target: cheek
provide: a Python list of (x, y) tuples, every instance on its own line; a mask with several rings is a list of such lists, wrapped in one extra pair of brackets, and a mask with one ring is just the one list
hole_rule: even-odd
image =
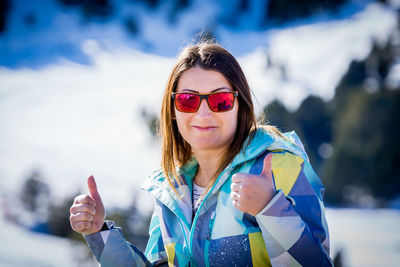
[(224, 128), (224, 134), (225, 138), (227, 138), (231, 141), (234, 139), (238, 125), (238, 114), (237, 110), (233, 110), (232, 113), (225, 117), (220, 119), (226, 122)]
[(237, 120), (237, 116), (236, 116), (232, 118), (231, 129), (230, 127), (231, 135), (233, 135), (234, 136), (236, 132), (237, 126), (238, 128)]

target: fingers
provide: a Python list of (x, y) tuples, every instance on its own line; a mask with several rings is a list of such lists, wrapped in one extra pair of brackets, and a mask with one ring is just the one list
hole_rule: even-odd
[(253, 175), (245, 173), (237, 173), (233, 175), (231, 179), (231, 182), (234, 183), (240, 184), (241, 183), (247, 178), (253, 176)]
[(239, 193), (235, 192), (231, 192), (230, 197), (231, 195), (232, 201), (232, 206), (235, 208), (244, 212), (244, 210), (242, 210), (240, 206), (241, 201), (240, 197), (242, 196)]
[(230, 195), (233, 201), (238, 201), (240, 197), (240, 194), (236, 192), (231, 192), (231, 194)]
[(238, 208), (240, 200), (241, 195), (243, 191), (244, 183), (245, 185), (246, 181), (245, 179), (248, 175), (244, 173), (237, 173), (232, 176), (231, 191), (230, 195), (232, 199), (232, 203), (234, 207)]
[(75, 231), (82, 234), (83, 233), (87, 231), (92, 225), (92, 222), (87, 221), (83, 221), (73, 222), (71, 220), (71, 228)]
[(93, 218), (93, 217), (91, 214), (87, 213), (78, 213), (72, 214), (71, 212), (70, 220), (71, 228), (75, 231), (82, 233), (86, 230), (92, 226)]
[(95, 214), (96, 214), (95, 203), (94, 199), (88, 195), (79, 195), (74, 199), (74, 203), (70, 209), (70, 220), (71, 228), (75, 231), (80, 233), (84, 233), (88, 228), (92, 226), (92, 224)]
[(89, 234), (100, 231), (104, 221), (105, 216), (105, 212), (104, 207), (97, 189), (97, 185), (93, 176), (89, 176), (87, 180), (89, 194), (85, 194), (75, 197), (74, 202), (70, 209), (70, 223), (73, 230), (82, 234)]
[(78, 213), (74, 214), (71, 214), (70, 218), (71, 222), (75, 223), (80, 222), (86, 221), (88, 222), (92, 222), (93, 220), (93, 216), (88, 213)]
[(72, 228), (73, 230), (81, 233), (88, 229), (89, 227), (90, 229), (91, 223), (92, 222), (83, 221), (82, 222), (78, 222), (74, 224), (71, 223)]
[(232, 203), (233, 207), (239, 210), (241, 210), (239, 204), (240, 202), (236, 200), (233, 200)]
[(236, 192), (240, 193), (238, 194), (247, 193), (251, 193), (253, 180), (255, 179), (259, 179), (259, 177), (258, 176), (250, 175), (242, 173), (237, 173), (239, 174), (234, 174), (238, 176), (239, 177), (235, 180), (239, 182), (232, 182), (231, 185), (231, 191)]
[(91, 176), (89, 176), (87, 182), (90, 195), (95, 201), (100, 200), (101, 200), (100, 194), (98, 192), (96, 183), (94, 178), (91, 174)]
[(71, 214), (86, 213), (87, 213), (93, 216), (96, 214), (96, 210), (92, 205), (86, 204), (75, 204), (71, 206), (70, 211)]
[(261, 173), (261, 176), (268, 178), (271, 176), (271, 172), (272, 158), (273, 154), (272, 153), (268, 153), (266, 157), (264, 159), (263, 165), (263, 169)]
[(231, 183), (231, 191), (236, 192), (240, 192), (241, 188), (241, 184), (239, 183)]
[(96, 201), (90, 196), (86, 194), (82, 194), (84, 195), (80, 195), (76, 197), (75, 196), (74, 203), (75, 204), (87, 204), (92, 206), (95, 207), (96, 203)]
[(238, 173), (237, 173), (233, 175), (231, 180), (233, 184), (234, 183), (240, 183), (242, 179), (241, 178), (240, 174)]
[(273, 196), (275, 191), (274, 186), (271, 168), (273, 154), (269, 153), (263, 160), (263, 168), (260, 174), (258, 175), (243, 173), (237, 173), (232, 176), (230, 188), (231, 189), (230, 196), (232, 200), (232, 206), (241, 211), (250, 214), (254, 216), (264, 208), (269, 202)]

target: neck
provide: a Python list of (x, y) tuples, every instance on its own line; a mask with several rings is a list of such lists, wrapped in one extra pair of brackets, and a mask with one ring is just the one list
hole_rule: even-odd
[(207, 187), (210, 182), (212, 177), (218, 169), (222, 158), (223, 158), (225, 149), (218, 149), (220, 150), (204, 151), (205, 150), (199, 151), (194, 151), (194, 154), (199, 164), (199, 165), (194, 181), (196, 184), (202, 187)]

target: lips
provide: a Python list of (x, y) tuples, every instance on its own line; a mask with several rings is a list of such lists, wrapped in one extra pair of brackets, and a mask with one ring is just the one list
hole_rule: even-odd
[(191, 126), (197, 130), (202, 131), (208, 131), (213, 130), (217, 128), (216, 126)]

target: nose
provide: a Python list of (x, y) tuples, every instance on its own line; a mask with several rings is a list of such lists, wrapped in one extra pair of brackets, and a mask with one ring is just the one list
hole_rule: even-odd
[(205, 117), (211, 115), (212, 112), (208, 105), (207, 101), (206, 99), (202, 99), (200, 103), (200, 105), (198, 111), (196, 113), (197, 116), (200, 116)]

